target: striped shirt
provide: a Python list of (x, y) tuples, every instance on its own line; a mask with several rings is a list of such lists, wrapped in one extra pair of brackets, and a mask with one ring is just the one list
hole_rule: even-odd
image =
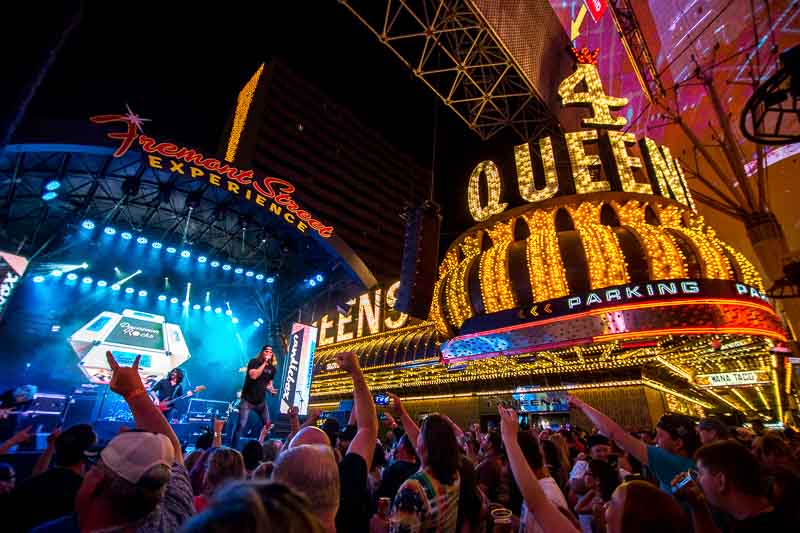
[(394, 501), (390, 523), (390, 533), (451, 533), (456, 531), (458, 512), (458, 505), (460, 482), (458, 476), (450, 486), (439, 483), (428, 470), (419, 470), (405, 481), (401, 486)]

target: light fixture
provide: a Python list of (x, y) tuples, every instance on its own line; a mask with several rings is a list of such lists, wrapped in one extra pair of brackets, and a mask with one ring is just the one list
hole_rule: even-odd
[(83, 262), (80, 266), (81, 268), (86, 269), (87, 269), (89, 265), (87, 264), (89, 263)]
[(220, 263), (218, 261), (214, 260), (210, 262), (211, 267), (216, 268), (220, 266)]
[(45, 280), (44, 276), (38, 275), (36, 277), (35, 275), (32, 279), (34, 283), (41, 283), (45, 281)]
[(99, 280), (96, 285), (99, 287), (103, 288), (107, 286), (107, 281), (103, 280)]
[(85, 284), (90, 284), (94, 281), (93, 280), (91, 277), (87, 276), (82, 279), (82, 283)]
[(125, 293), (130, 294), (134, 293), (134, 288), (130, 287), (129, 287), (125, 289)]
[(257, 320), (253, 322), (253, 326), (257, 328), (261, 325)]
[(264, 319), (260, 317), (257, 319), (260, 324), (263, 324), (264, 323)]
[(315, 278), (317, 282), (323, 282), (324, 278), (323, 275), (319, 274), (317, 274)]
[(69, 273), (67, 276), (67, 280), (72, 281), (78, 280), (76, 279), (78, 278), (77, 274), (73, 273)]
[(104, 233), (107, 235), (112, 236), (116, 234), (116, 229), (110, 226), (108, 226), (104, 228)]
[(133, 236), (130, 232), (122, 232), (120, 235), (121, 238), (125, 240), (131, 240)]
[(273, 276), (270, 276), (266, 278), (266, 282), (269, 284), (270, 284), (274, 283), (275, 279)]
[(51, 275), (55, 277), (60, 277), (63, 275), (63, 271), (59, 269), (55, 269), (51, 271)]
[(225, 311), (226, 316), (232, 316), (232, 310), (229, 309)]
[(232, 267), (228, 264), (224, 264), (222, 267), (222, 269), (226, 271), (230, 271)]
[(148, 243), (148, 239), (146, 237), (142, 236), (141, 236), (137, 238), (137, 243), (141, 245), (144, 245)]
[(161, 249), (163, 245), (159, 241), (155, 241), (150, 245), (155, 249)]
[(187, 308), (188, 308), (190, 304), (189, 303), (189, 302), (185, 300), (185, 301), (182, 302), (182, 307)]
[(314, 279), (309, 279), (308, 281), (308, 285), (311, 287), (315, 287), (317, 283)]
[(58, 197), (58, 193), (54, 191), (50, 191), (43, 193), (41, 197), (45, 202), (51, 201)]
[(190, 251), (188, 250), (182, 250), (180, 254), (182, 258), (189, 258), (191, 255)]
[(143, 297), (147, 296), (148, 292), (145, 290), (141, 290), (138, 292), (138, 296)]
[(166, 301), (167, 298), (166, 295), (161, 294), (161, 295), (158, 296), (158, 300), (161, 301)]
[(221, 307), (217, 307), (214, 309), (214, 313), (216, 314), (220, 314), (222, 313), (222, 309)]
[(54, 191), (58, 190), (61, 186), (61, 182), (57, 180), (52, 180), (46, 183), (44, 188), (48, 191)]
[(81, 225), (83, 229), (90, 230), (94, 229), (95, 227), (95, 223), (91, 220), (87, 220), (89, 219), (83, 221)]
[(170, 254), (174, 254), (177, 251), (175, 247), (170, 246), (166, 248), (166, 252)]
[(243, 268), (239, 267), (238, 267), (234, 270), (235, 274), (242, 274), (244, 272)]
[(169, 299), (171, 304), (175, 304), (178, 303), (178, 299), (177, 297), (173, 297)]
[(265, 276), (262, 274), (260, 273), (256, 275), (255, 278), (260, 281), (261, 280), (263, 280)]
[(207, 261), (207, 257), (202, 255), (198, 257), (198, 263), (206, 263)]
[(195, 304), (191, 307), (195, 310), (199, 310), (201, 308), (200, 304)]
[(233, 317), (232, 316), (231, 321), (233, 324), (237, 324), (239, 323), (239, 319), (237, 317)]
[(209, 305), (207, 305), (203, 307), (203, 311), (206, 312), (210, 312), (212, 309), (213, 308)]
[(121, 288), (122, 287), (118, 284), (113, 284), (111, 287), (112, 291), (119, 291)]
[(252, 277), (254, 276), (254, 272), (250, 271), (248, 271), (244, 274), (248, 277)]

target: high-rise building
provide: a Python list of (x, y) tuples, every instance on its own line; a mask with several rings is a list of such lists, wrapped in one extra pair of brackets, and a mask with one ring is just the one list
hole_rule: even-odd
[(281, 62), (273, 60), (261, 66), (243, 87), (224, 139), (223, 151), (227, 160), (260, 173), (289, 180), (298, 187), (294, 195), (325, 223), (336, 227), (335, 234), (356, 254), (379, 282), (396, 280), (399, 275), (403, 242), (404, 226), (400, 213), (405, 203), (418, 204), (428, 198), (430, 189), (430, 171), (420, 167), (411, 158), (388, 143), (380, 134)]

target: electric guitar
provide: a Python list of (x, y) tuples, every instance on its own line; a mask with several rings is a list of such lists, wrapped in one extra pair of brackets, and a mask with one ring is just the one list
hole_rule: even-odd
[(204, 391), (207, 387), (203, 385), (200, 385), (191, 390), (181, 396), (173, 399), (161, 401), (157, 404), (157, 406), (161, 412), (165, 412), (172, 408), (173, 404), (178, 401), (192, 396), (197, 393)]

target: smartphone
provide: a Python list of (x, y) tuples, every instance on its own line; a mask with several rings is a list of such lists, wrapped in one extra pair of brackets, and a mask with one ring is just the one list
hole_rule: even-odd
[(671, 491), (673, 494), (686, 485), (690, 482), (695, 480), (697, 476), (697, 471), (689, 469), (684, 475), (676, 484), (671, 487)]
[(376, 405), (381, 406), (386, 406), (390, 404), (391, 400), (391, 399), (388, 395), (384, 394), (375, 394), (374, 397), (374, 401)]

